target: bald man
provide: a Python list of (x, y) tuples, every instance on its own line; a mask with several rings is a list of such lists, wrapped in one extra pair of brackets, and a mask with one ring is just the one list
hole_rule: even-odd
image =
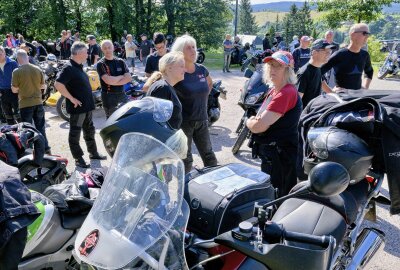
[[(371, 63), (370, 56), (368, 52), (362, 49), (366, 43), (370, 34), (368, 25), (362, 23), (355, 24), (349, 29), (350, 42), (349, 46), (338, 51), (333, 54), (332, 55), (326, 64), (321, 67), (321, 73), (324, 74), (328, 71), (333, 68), (335, 76), (335, 86), (332, 88), (328, 86), (326, 82), (323, 82), (323, 90), (326, 92), (339, 92), (349, 90), (355, 90), (368, 89), (370, 85), (373, 75), (373, 69)], [(362, 75), (364, 71), (366, 79), (362, 82)]]
[(107, 118), (116, 110), (123, 104), (127, 102), (128, 99), (124, 91), (124, 85), (132, 81), (129, 70), (124, 60), (115, 57), (113, 53), (115, 49), (111, 40), (104, 40), (101, 44), (101, 49), (104, 55), (103, 59), (100, 59), (97, 65), (97, 71), (99, 75), (101, 84), (102, 92), (101, 94), (103, 105), (104, 110)]

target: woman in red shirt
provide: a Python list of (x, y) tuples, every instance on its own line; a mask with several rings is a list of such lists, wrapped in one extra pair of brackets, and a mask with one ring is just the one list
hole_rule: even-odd
[(261, 158), (261, 171), (268, 173), (271, 177), (271, 182), (274, 187), (278, 189), (279, 196), (283, 196), (289, 193), (290, 189), (297, 183), (296, 168), (296, 162), (298, 142), (298, 124), (302, 108), (301, 98), (299, 97), (298, 92), (294, 85), (296, 82), (296, 77), (293, 68), (293, 57), (289, 52), (279, 51), (270, 56), (265, 58), (263, 62), (265, 63), (263, 77), (265, 82), (273, 86), (272, 87), (259, 111), (257, 115), (249, 118), (246, 123), (247, 126), (253, 134), (253, 154)]

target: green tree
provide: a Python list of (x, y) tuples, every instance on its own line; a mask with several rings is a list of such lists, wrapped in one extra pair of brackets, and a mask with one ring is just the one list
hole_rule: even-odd
[(239, 32), (243, 33), (244, 34), (256, 34), (257, 32), (257, 25), (255, 21), (255, 17), (256, 16), (252, 15), (252, 10), (250, 0), (241, 0), (240, 5), (239, 27)]
[(291, 5), (290, 12), (284, 17), (283, 21), (283, 25), (285, 36), (285, 40), (288, 44), (292, 41), (292, 37), (295, 35), (301, 36), (304, 35), (311, 35), (314, 28), (315, 29), (313, 21), (310, 13), (311, 11), (310, 6), (306, 0), (300, 11), (295, 4)]
[(325, 12), (324, 18), (329, 26), (329, 27), (333, 28), (337, 28), (342, 21), (367, 22), (367, 23), (373, 21), (377, 19), (381, 16), (382, 12), (384, 6), (389, 6), (393, 3), (400, 3), (400, 0), (314, 0), (317, 5), (317, 10), (320, 12), (324, 11)]

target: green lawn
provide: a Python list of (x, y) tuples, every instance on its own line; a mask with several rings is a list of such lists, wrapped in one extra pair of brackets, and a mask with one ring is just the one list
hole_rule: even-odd
[[(222, 70), (223, 66), (223, 54), (222, 50), (220, 51), (213, 50), (211, 51), (206, 51), (205, 54), (205, 60), (203, 64), (206, 67), (210, 70)], [(238, 65), (232, 65), (230, 69), (236, 70), (234, 69), (240, 69), (240, 66)]]

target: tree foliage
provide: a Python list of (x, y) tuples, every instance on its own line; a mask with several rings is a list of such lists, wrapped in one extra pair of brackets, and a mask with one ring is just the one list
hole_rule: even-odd
[(11, 0), (4, 1), (0, 0), (0, 39), (6, 32), (20, 33), (28, 40), (36, 39), (41, 40), (58, 38), (61, 31), (65, 29), (79, 30), (82, 36), (89, 34), (95, 34), (99, 39), (110, 38), (115, 41), (119, 41), (124, 29), (137, 36), (144, 32), (151, 36), (152, 33), (160, 31), (166, 34), (171, 34), (175, 37), (187, 32), (196, 38), (200, 46), (209, 47), (218, 46), (224, 33), (227, 32), (228, 24), (232, 17), (228, 0)]
[(382, 11), (384, 6), (389, 6), (393, 3), (400, 3), (400, 0), (316, 0), (314, 1), (317, 5), (318, 12), (324, 11), (325, 12), (324, 18), (329, 26), (329, 27), (334, 28), (338, 27), (343, 21), (362, 22), (369, 22), (373, 21), (377, 19), (382, 15)]
[(256, 24), (254, 15), (252, 15), (252, 10), (250, 0), (241, 0), (240, 5), (239, 27), (239, 32), (245, 34), (256, 34), (258, 30), (257, 24)]
[(291, 6), (290, 11), (283, 19), (283, 23), (284, 37), (287, 43), (291, 42), (294, 35), (300, 36), (305, 35), (311, 35), (314, 29), (314, 25), (311, 16), (311, 11), (309, 3), (305, 1), (301, 9), (298, 9), (296, 5), (294, 4)]

